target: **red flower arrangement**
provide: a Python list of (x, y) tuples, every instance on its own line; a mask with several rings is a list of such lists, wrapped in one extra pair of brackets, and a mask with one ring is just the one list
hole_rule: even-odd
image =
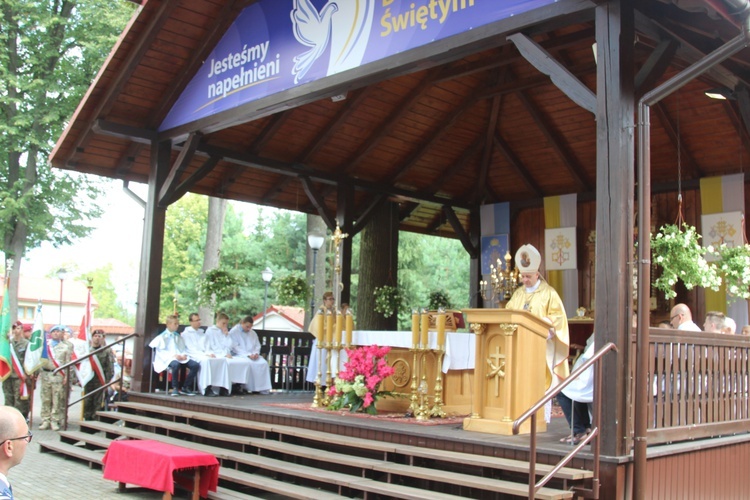
[(332, 399), (328, 407), (331, 411), (349, 407), (350, 412), (363, 411), (370, 414), (376, 414), (375, 403), (379, 397), (391, 395), (389, 391), (379, 391), (379, 387), (382, 381), (394, 373), (393, 367), (388, 365), (385, 358), (391, 347), (380, 347), (375, 345), (346, 350), (348, 358), (343, 370), (339, 372), (335, 380), (335, 385), (329, 388), (328, 394)]

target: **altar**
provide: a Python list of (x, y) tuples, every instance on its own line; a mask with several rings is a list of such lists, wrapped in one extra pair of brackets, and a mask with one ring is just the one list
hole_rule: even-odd
[[(412, 331), (355, 331), (351, 332), (353, 348), (369, 345), (390, 346), (391, 350), (387, 357), (389, 365), (394, 367), (394, 375), (385, 381), (381, 390), (390, 391), (399, 396), (392, 398), (382, 398), (377, 401), (376, 408), (381, 411), (406, 412), (410, 404), (414, 357), (411, 349)], [(443, 410), (448, 414), (465, 415), (471, 412), (472, 384), (475, 361), (475, 336), (468, 332), (446, 332), (446, 350), (440, 369), (442, 376), (443, 396)], [(425, 353), (425, 380), (427, 384), (427, 397), (432, 403), (435, 393), (435, 388), (438, 372), (436, 367), (438, 355), (437, 350), (437, 332), (431, 330), (428, 334), (428, 346), (430, 350)], [(318, 348), (314, 341), (308, 367), (307, 380), (313, 384), (318, 376), (318, 360), (322, 353), (323, 363), (321, 367), (321, 384), (325, 385), (328, 370), (327, 350)], [(346, 353), (343, 348), (339, 358), (334, 351), (330, 377), (332, 381), (347, 359)]]

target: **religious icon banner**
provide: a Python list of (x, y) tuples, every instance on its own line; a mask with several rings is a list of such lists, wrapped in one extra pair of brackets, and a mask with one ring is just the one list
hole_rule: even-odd
[(545, 229), (545, 266), (548, 271), (561, 270), (569, 270), (577, 268), (576, 261), (577, 252), (576, 237), (576, 227)]
[[(705, 247), (712, 246), (717, 249), (720, 245), (725, 245), (729, 247), (739, 246), (744, 244), (742, 230), (743, 224), (743, 212), (737, 211), (702, 215), (702, 245)], [(706, 254), (706, 261), (714, 261), (718, 259), (712, 254)]]

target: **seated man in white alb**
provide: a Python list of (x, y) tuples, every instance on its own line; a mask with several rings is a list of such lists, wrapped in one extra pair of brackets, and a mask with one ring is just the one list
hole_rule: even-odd
[[(240, 356), (234, 357), (232, 353), (233, 345), (233, 341), (229, 334), (228, 327), (229, 317), (223, 313), (219, 313), (216, 320), (216, 324), (208, 328), (205, 335), (205, 348), (207, 354), (213, 354), (217, 357), (226, 358), (230, 384), (247, 384), (251, 375), (251, 362), (248, 358)], [(221, 395), (231, 396), (231, 392), (225, 388), (221, 388)]]
[(250, 392), (258, 392), (262, 394), (270, 394), (271, 384), (270, 369), (268, 363), (260, 354), (261, 344), (257, 335), (252, 329), (254, 322), (252, 316), (246, 316), (241, 322), (233, 327), (230, 332), (233, 342), (233, 347), (235, 355), (249, 360), (251, 364), (251, 375), (246, 384), (245, 389)]
[(201, 323), (201, 317), (196, 313), (191, 313), (189, 317), (189, 325), (181, 334), (184, 341), (189, 356), (200, 363), (201, 367), (198, 379), (198, 386), (201, 393), (208, 397), (215, 397), (222, 388), (227, 392), (231, 386), (229, 379), (228, 364), (226, 358), (222, 357), (218, 357), (214, 354), (206, 352), (205, 343), (205, 331), (200, 327)]

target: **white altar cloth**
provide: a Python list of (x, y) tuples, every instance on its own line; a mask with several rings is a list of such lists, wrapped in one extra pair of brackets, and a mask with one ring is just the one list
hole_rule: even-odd
[[(465, 332), (446, 332), (446, 350), (442, 365), (442, 370), (444, 374), (451, 370), (473, 369), (475, 364), (475, 335)], [(355, 331), (352, 334), (353, 347), (371, 345), (388, 346), (408, 349), (412, 347), (411, 343), (412, 337), (411, 331)], [(314, 340), (309, 361), (306, 381), (314, 383), (318, 374), (318, 356), (322, 353), (323, 363), (321, 377), (321, 383), (325, 383), (326, 374), (327, 350), (318, 348)], [(331, 368), (331, 376), (335, 377), (338, 372), (344, 365), (348, 358), (343, 348), (337, 364), (334, 354), (334, 362)], [(437, 349), (437, 332), (431, 330), (428, 334), (428, 346), (432, 349)]]

